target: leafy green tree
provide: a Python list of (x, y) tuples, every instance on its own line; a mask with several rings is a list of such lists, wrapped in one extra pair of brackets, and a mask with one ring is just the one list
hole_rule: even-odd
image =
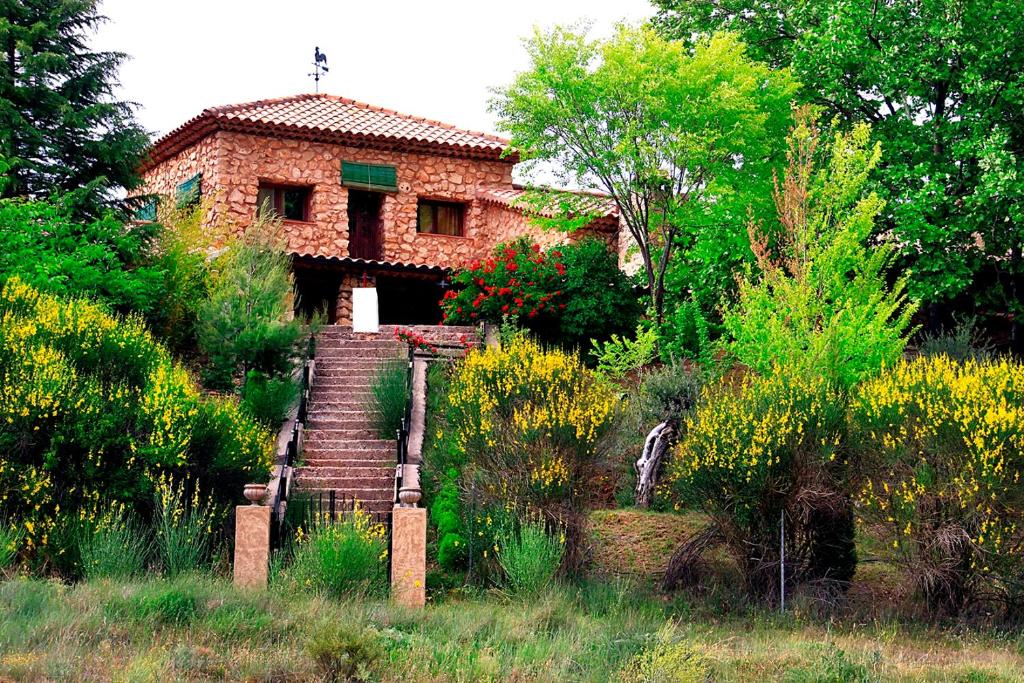
[(18, 199), (0, 199), (0, 283), (15, 275), (31, 286), (63, 296), (89, 296), (104, 302), (114, 310), (123, 314), (134, 312), (149, 318), (158, 312), (165, 292), (164, 270), (149, 255), (160, 235), (160, 225), (144, 224), (128, 227), (108, 213), (96, 219), (78, 219), (73, 216), (73, 209), (62, 196), (51, 200), (29, 201)]
[(615, 201), (642, 263), (652, 312), (660, 323), (665, 308), (666, 272), (677, 248), (699, 263), (692, 268), (693, 277), (714, 277), (728, 283), (737, 255), (745, 252), (744, 216), (750, 204), (756, 212), (765, 208), (771, 164), (779, 153), (789, 117), (789, 101), (797, 87), (787, 70), (773, 70), (748, 58), (743, 44), (729, 35), (716, 35), (698, 42), (692, 50), (657, 35), (652, 29), (622, 26), (606, 41), (589, 40), (584, 32), (561, 27), (537, 33), (526, 44), (532, 66), (496, 94), (491, 106), (499, 116), (499, 127), (511, 136), (512, 144), (527, 162), (554, 162), (563, 181), (607, 193)]
[(890, 288), (886, 273), (895, 252), (891, 243), (868, 246), (875, 219), (885, 204), (875, 193), (863, 191), (869, 175), (881, 158), (880, 144), (870, 145), (868, 125), (858, 123), (849, 134), (835, 134), (824, 166), (816, 170), (819, 134), (811, 112), (804, 107), (796, 112), (796, 123), (789, 138), (789, 168), (774, 193), (778, 216), (778, 227), (750, 226), (751, 242), (759, 270), (740, 279), (738, 301), (726, 310), (722, 321), (731, 338), (724, 344), (740, 362), (765, 375), (782, 366), (796, 373), (823, 378), (844, 391), (897, 361), (905, 347), (906, 335), (915, 306), (907, 301), (904, 277)]
[(879, 194), (887, 203), (878, 232), (893, 232), (902, 266), (910, 271), (909, 294), (928, 303), (934, 321), (942, 304), (968, 292), (978, 305), (1015, 315), (1017, 348), (1024, 348), (1020, 322), (1024, 315), (1024, 223), (1021, 219), (1024, 179), (1020, 164), (1024, 149), (1024, 5), (1017, 0), (895, 0), (888, 2), (745, 0), (655, 0), (661, 10), (654, 22), (662, 34), (690, 43), (718, 30), (735, 31), (749, 46), (751, 56), (779, 67), (789, 67), (804, 86), (804, 97), (850, 124), (865, 121), (886, 150), (886, 160), (878, 166)]
[(11, 181), (0, 189), (1, 197), (29, 196), (42, 199), (55, 192), (75, 192), (76, 214), (98, 217), (103, 207), (112, 204), (120, 191), (137, 185), (136, 167), (149, 141), (147, 133), (134, 121), (134, 105), (114, 99), (117, 71), (126, 56), (118, 52), (92, 52), (87, 45), (88, 36), (104, 19), (97, 11), (98, 0), (0, 0), (0, 153), (11, 165)]

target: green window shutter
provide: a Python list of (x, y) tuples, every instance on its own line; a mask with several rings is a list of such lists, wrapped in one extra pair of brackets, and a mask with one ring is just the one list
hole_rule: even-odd
[(175, 195), (178, 208), (183, 208), (198, 204), (201, 198), (201, 186), (202, 174), (200, 173), (178, 185)]
[(391, 192), (398, 192), (397, 173), (395, 166), (370, 164), (342, 161), (341, 168), (341, 184), (345, 186), (376, 191)]
[(135, 219), (141, 221), (156, 221), (157, 217), (158, 203), (158, 198), (152, 197), (138, 207), (135, 213)]

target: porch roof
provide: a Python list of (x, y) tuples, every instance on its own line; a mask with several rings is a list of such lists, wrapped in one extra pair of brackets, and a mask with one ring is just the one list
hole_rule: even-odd
[(336, 267), (343, 270), (356, 270), (374, 273), (402, 273), (415, 275), (440, 277), (449, 273), (451, 269), (443, 266), (394, 261), (364, 259), (347, 256), (329, 256), (317, 254), (294, 252), (291, 254), (300, 264), (327, 267)]

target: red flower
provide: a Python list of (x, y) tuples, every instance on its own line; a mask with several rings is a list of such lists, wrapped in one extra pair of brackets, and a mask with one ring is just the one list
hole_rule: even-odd
[(508, 287), (503, 287), (499, 289), (498, 290), (498, 294), (499, 296), (503, 296), (508, 295), (512, 293), (512, 289)]
[(562, 252), (558, 250), (554, 250), (550, 252), (550, 255), (555, 257), (558, 258), (562, 257)]
[(528, 317), (532, 318), (536, 317), (537, 313), (537, 309), (531, 309), (528, 315)]
[(506, 313), (509, 311), (509, 307), (510, 308), (508, 304), (506, 304), (501, 307), (501, 311), (504, 313)]
[(518, 265), (515, 261), (510, 261), (506, 263), (506, 270), (510, 272), (514, 272), (518, 269)]
[(523, 299), (519, 297), (515, 297), (514, 301), (517, 306), (522, 307), (524, 303)]
[(540, 251), (540, 245), (535, 243), (534, 243), (531, 248), (535, 253), (539, 253)]
[(564, 310), (566, 308), (566, 304), (562, 303), (564, 304), (559, 304), (559, 308), (560, 310)]

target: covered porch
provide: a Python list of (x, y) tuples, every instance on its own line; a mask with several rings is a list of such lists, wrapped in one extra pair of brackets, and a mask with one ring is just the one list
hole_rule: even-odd
[(447, 286), (449, 270), (439, 266), (371, 260), (349, 257), (334, 257), (303, 255), (294, 255), (293, 262), (296, 290), (295, 314), (307, 320), (319, 314), (326, 324), (348, 326), (352, 325), (352, 287), (377, 287), (380, 323), (395, 325), (435, 325), (441, 322), (440, 301)]

